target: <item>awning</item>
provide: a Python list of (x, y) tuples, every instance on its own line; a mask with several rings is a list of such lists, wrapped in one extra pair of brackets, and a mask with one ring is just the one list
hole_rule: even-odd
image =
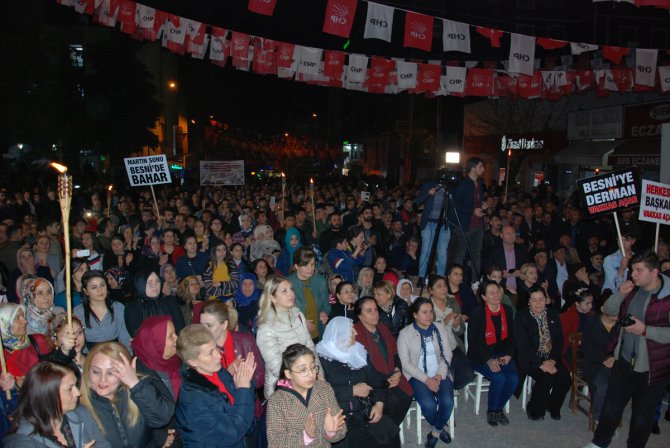
[(661, 139), (656, 138), (650, 139), (634, 139), (624, 140), (622, 144), (615, 149), (608, 157), (608, 164), (614, 166), (645, 166), (660, 167), (661, 159)]
[(559, 164), (587, 166), (601, 166), (606, 165), (603, 159), (607, 154), (622, 144), (622, 140), (609, 140), (607, 141), (582, 141), (561, 150), (555, 154), (555, 162)]

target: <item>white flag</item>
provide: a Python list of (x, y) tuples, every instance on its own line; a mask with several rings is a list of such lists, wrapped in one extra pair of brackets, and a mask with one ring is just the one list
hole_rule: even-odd
[(416, 88), (417, 78), (417, 65), (418, 64), (404, 61), (396, 61), (396, 67), (398, 75), (398, 87), (402, 89)]
[(658, 67), (659, 76), (661, 88), (663, 92), (666, 92), (670, 91), (670, 66), (660, 66), (662, 67)]
[(573, 55), (577, 55), (581, 54), (585, 52), (594, 51), (598, 49), (598, 45), (595, 45), (583, 43), (576, 43), (570, 42), (571, 48), (571, 52)]
[(322, 56), (323, 50), (321, 49), (306, 47), (300, 47), (299, 54), (298, 73), (309, 75), (317, 75), (318, 73)]
[(519, 73), (531, 76), (533, 75), (535, 60), (534, 56), (535, 48), (535, 37), (513, 33), (511, 33), (511, 43), (510, 48), (508, 73)]
[(456, 51), (466, 53), (471, 53), (470, 34), (470, 29), (469, 24), (443, 19), (443, 52), (452, 51)]
[(210, 34), (205, 34), (203, 39), (202, 44), (195, 44), (191, 41), (189, 48), (189, 52), (193, 58), (203, 59), (207, 49), (210, 38)]
[(394, 11), (395, 9), (392, 7), (371, 2), (368, 2), (367, 15), (364, 35), (364, 39), (377, 38), (391, 43), (391, 39)]
[(636, 49), (635, 78), (635, 84), (654, 87), (655, 81), (657, 59), (657, 55), (658, 51), (655, 49)]
[(602, 85), (605, 90), (614, 91), (618, 91), (618, 88), (616, 84), (611, 70), (609, 69), (604, 69), (602, 70), (596, 70), (595, 73), (596, 82), (598, 85)]
[(446, 66), (446, 74), (447, 92), (452, 93), (463, 93), (465, 86), (466, 82), (467, 68), (463, 67), (458, 67)]
[(368, 61), (368, 57), (364, 55), (358, 54), (351, 54), (347, 57), (349, 58), (346, 79), (352, 83), (356, 83), (365, 81), (367, 72)]
[(225, 61), (227, 56), (226, 40), (227, 32), (222, 36), (211, 36), (211, 44), (210, 48), (209, 59), (213, 61), (217, 61), (221, 62)]
[(137, 9), (138, 21), (137, 23), (139, 28), (146, 29), (154, 29), (155, 9), (154, 8), (137, 3)]

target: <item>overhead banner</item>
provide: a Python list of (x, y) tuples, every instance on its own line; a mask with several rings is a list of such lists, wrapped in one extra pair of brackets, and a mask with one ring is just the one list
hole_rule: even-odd
[(200, 186), (216, 186), (241, 185), (245, 185), (244, 168), (244, 160), (236, 160), (232, 161), (200, 161)]
[(128, 158), (124, 158), (124, 161), (131, 187), (140, 186), (145, 186), (172, 183), (166, 155), (158, 155), (156, 156), (140, 157)]
[(670, 185), (647, 180), (642, 180), (642, 193), (639, 214), (639, 220), (647, 221), (662, 224), (670, 224)]
[(607, 214), (628, 208), (632, 206), (638, 206), (640, 202), (637, 185), (639, 185), (637, 171), (635, 167), (625, 169), (589, 178), (577, 180), (577, 186), (582, 200), (583, 208), (587, 213), (589, 217), (595, 217), (600, 215)]
[(374, 38), (383, 40), (387, 42), (391, 42), (392, 33), (393, 19), (395, 9), (392, 7), (371, 2), (368, 2), (368, 6), (364, 36), (365, 39), (369, 39)]

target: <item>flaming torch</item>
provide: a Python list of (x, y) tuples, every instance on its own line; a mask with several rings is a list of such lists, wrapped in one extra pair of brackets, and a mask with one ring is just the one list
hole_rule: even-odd
[(316, 226), (315, 205), (315, 184), (313, 178), (310, 178), (310, 188), (311, 200), (312, 210), (313, 226), (313, 230), (316, 231)]
[(281, 198), (281, 216), (282, 226), (285, 217), (284, 206), (285, 197), (286, 181), (286, 177), (284, 172), (282, 172), (281, 175), (281, 187), (282, 191)]
[(111, 208), (112, 196), (113, 186), (111, 183), (108, 187), (107, 192), (107, 216), (109, 217), (111, 213)]
[(58, 177), (58, 192), (59, 200), (62, 216), (65, 250), (65, 269), (66, 291), (67, 314), (68, 328), (72, 331), (72, 303), (71, 280), (71, 252), (69, 234), (69, 216), (71, 208), (73, 185), (72, 177), (67, 174), (67, 167), (63, 165), (54, 162), (50, 165), (61, 173)]

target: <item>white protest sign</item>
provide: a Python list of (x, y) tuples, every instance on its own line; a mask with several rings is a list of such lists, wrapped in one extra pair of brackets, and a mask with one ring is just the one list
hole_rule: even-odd
[(200, 185), (204, 186), (211, 185), (245, 185), (244, 168), (244, 160), (235, 160), (233, 161), (200, 161)]
[(126, 168), (131, 187), (171, 183), (171, 179), (166, 155), (160, 155), (143, 157), (123, 158)]
[(642, 179), (642, 197), (639, 212), (639, 218), (640, 220), (663, 224), (670, 224), (670, 185)]

